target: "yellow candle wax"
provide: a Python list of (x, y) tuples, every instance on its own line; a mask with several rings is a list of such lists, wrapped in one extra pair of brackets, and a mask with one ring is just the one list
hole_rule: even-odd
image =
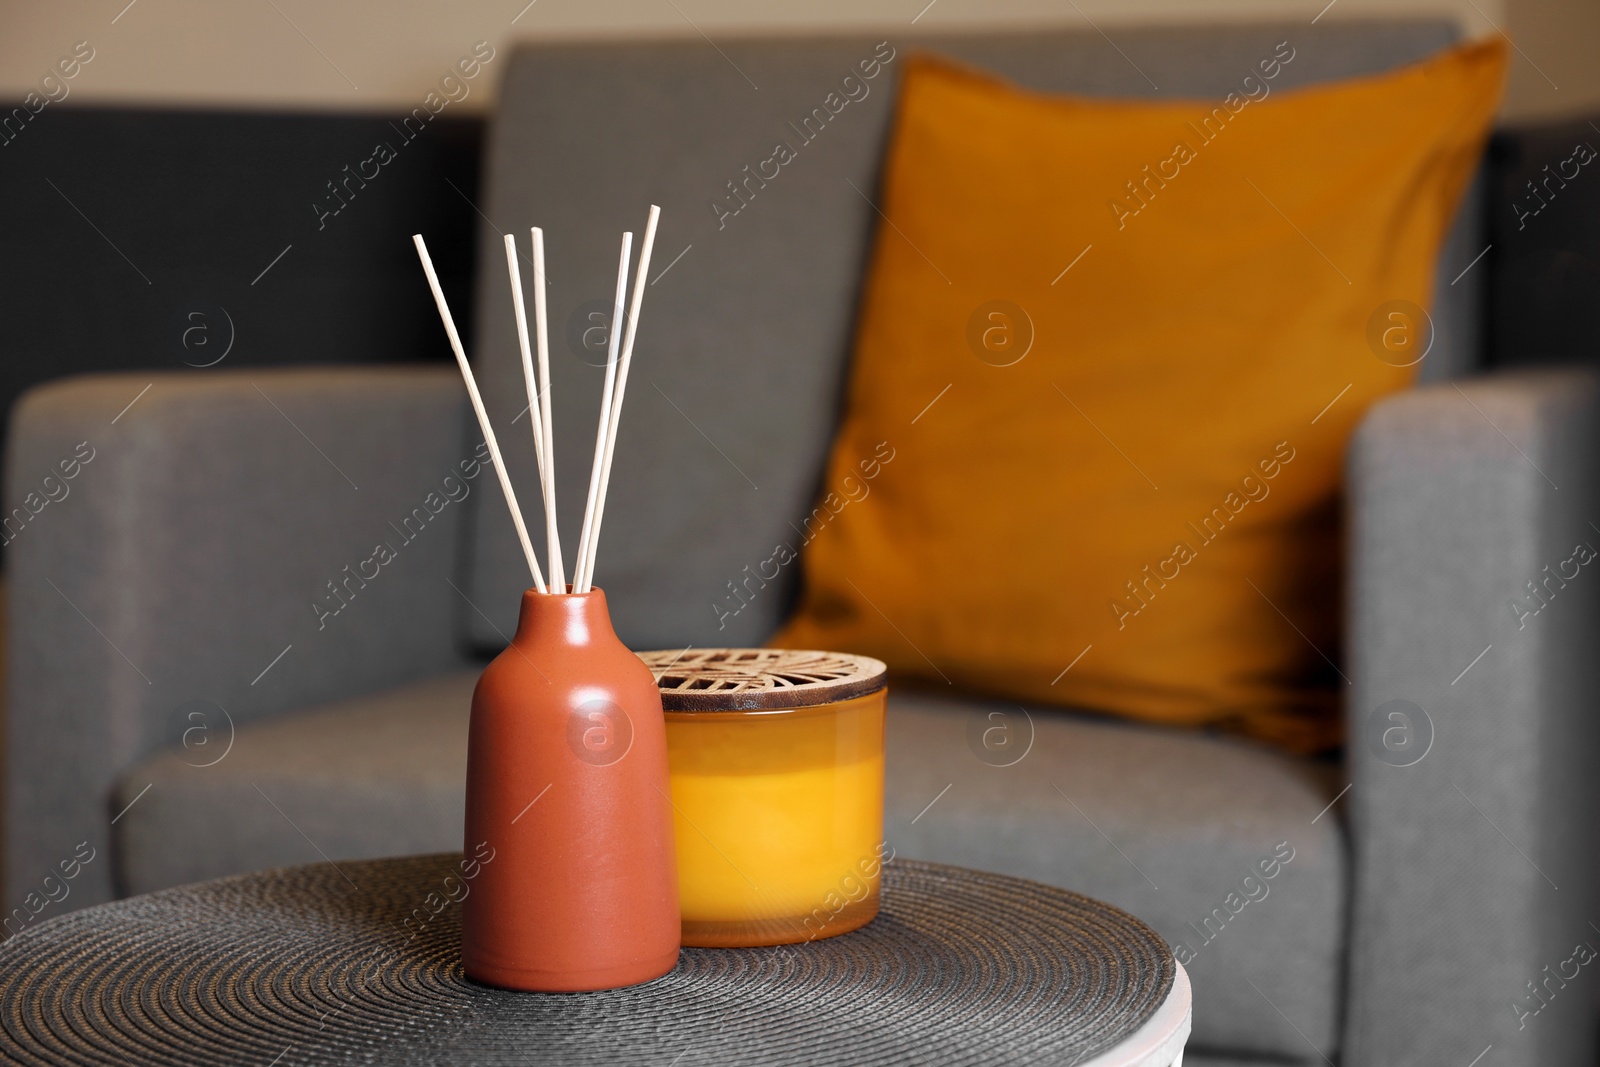
[(782, 710), (667, 712), (667, 736), (685, 944), (753, 944), (803, 940), (843, 932), (867, 921), (876, 913), (882, 833), (884, 690), (821, 706)]

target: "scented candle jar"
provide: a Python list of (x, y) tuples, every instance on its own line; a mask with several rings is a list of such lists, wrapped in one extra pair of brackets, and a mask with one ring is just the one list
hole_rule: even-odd
[(883, 857), (883, 743), (886, 671), (879, 660), (838, 653), (769, 649), (701, 649), (640, 654), (657, 679), (665, 715), (684, 945), (711, 947), (759, 946), (797, 942), (846, 933), (867, 923), (877, 914)]

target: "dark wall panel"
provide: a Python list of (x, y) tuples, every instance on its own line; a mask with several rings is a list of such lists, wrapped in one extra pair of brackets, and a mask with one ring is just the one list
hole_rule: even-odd
[(1491, 272), (1490, 351), (1499, 366), (1600, 360), (1600, 173), (1600, 115), (1592, 122), (1583, 120), (1501, 131), (1491, 143), (1491, 186), (1488, 204), (1492, 250), (1486, 260)]
[(482, 222), (467, 197), (476, 202), (482, 121), (441, 116), (403, 129), (400, 117), (151, 110), (74, 109), (52, 105), (24, 124), (14, 118), (0, 136), (0, 413), (27, 387), (52, 378), (90, 371), (217, 366), (383, 362), (450, 358), (409, 238), (423, 231), (463, 328), (469, 325), (472, 242)]

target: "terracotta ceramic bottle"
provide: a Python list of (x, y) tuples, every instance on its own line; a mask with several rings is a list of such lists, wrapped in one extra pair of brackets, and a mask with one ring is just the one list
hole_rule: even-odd
[(515, 638), (481, 675), (473, 697), (468, 756), (465, 852), (482, 863), (462, 904), (464, 965), (468, 977), (496, 986), (529, 991), (573, 991), (612, 988), (650, 981), (673, 969), (680, 949), (680, 920), (662, 702), (651, 672), (614, 634), (602, 590), (553, 596), (526, 591)]

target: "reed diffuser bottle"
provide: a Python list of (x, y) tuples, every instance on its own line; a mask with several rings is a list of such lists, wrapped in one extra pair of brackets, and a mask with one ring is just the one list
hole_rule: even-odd
[[(670, 971), (678, 959), (681, 931), (664, 719), (659, 692), (649, 669), (614, 634), (604, 593), (591, 584), (614, 448), (659, 211), (651, 206), (625, 329), (612, 329), (588, 496), (571, 585), (567, 585), (556, 521), (543, 232), (532, 230), (538, 367), (535, 371), (514, 237), (504, 239), (546, 523), (551, 582), (544, 579), (471, 369), (422, 238), (415, 244), (518, 534), (534, 585), (523, 594), (517, 635), (481, 675), (473, 697), (469, 741), (465, 830), (466, 851), (484, 859), (463, 903), (463, 966), (469, 978), (509, 989), (552, 992), (608, 989), (650, 981)], [(632, 233), (623, 235), (612, 322), (623, 323)]]
[(483, 671), (473, 698), (468, 756), (466, 835), (468, 852), (485, 842), (494, 850), (463, 902), (463, 958), (468, 977), (501, 987), (546, 991), (604, 989), (649, 981), (671, 970), (679, 956), (680, 920), (663, 710), (651, 670), (614, 636), (603, 590), (546, 596), (530, 589), (523, 597), (519, 626), (510, 646)]

